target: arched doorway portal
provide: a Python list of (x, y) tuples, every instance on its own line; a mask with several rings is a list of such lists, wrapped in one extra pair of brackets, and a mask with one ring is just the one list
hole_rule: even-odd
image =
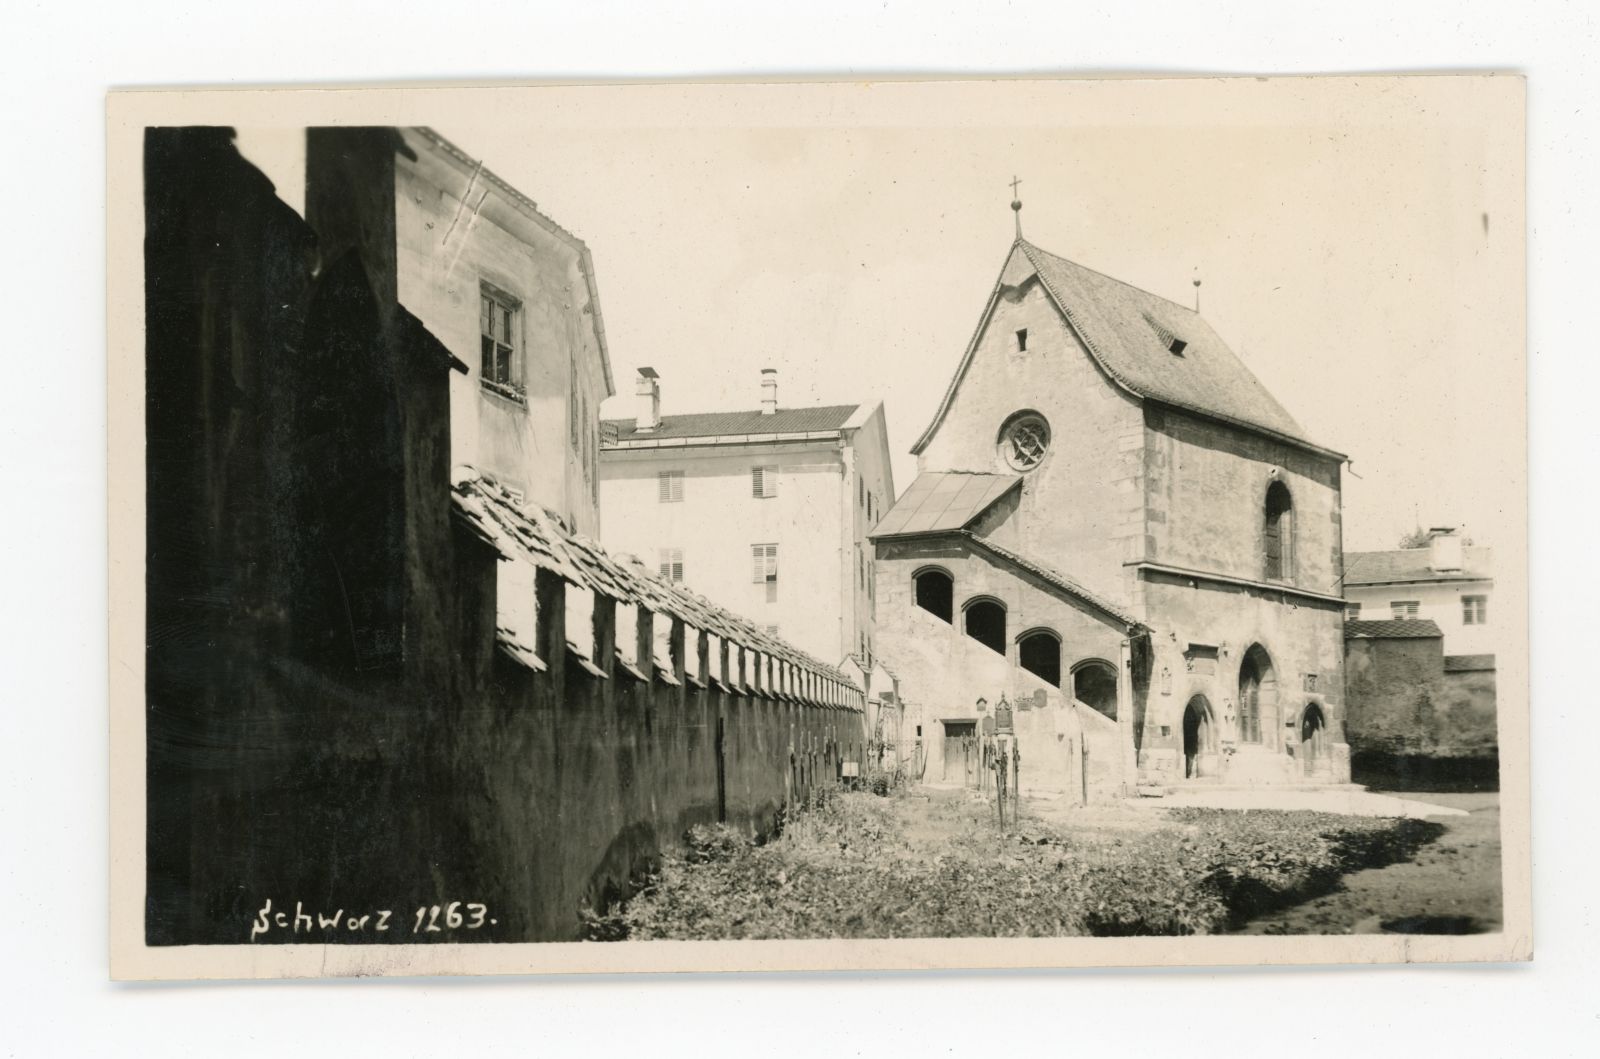
[(1314, 702), (1306, 706), (1301, 718), (1299, 735), (1301, 756), (1305, 775), (1310, 776), (1331, 771), (1331, 763), (1326, 720), (1321, 707)]
[(1269, 655), (1260, 644), (1254, 644), (1246, 652), (1240, 668), (1237, 707), (1238, 740), (1241, 744), (1273, 746), (1276, 742), (1275, 732), (1278, 722), (1277, 699), (1277, 686), (1274, 669)]
[(1216, 768), (1215, 745), (1215, 733), (1209, 701), (1202, 695), (1197, 695), (1190, 699), (1185, 709), (1182, 723), (1183, 741), (1184, 775), (1185, 779), (1196, 779), (1215, 774)]

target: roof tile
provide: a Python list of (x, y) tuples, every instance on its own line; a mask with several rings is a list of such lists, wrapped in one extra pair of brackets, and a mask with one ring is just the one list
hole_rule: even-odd
[(1472, 655), (1445, 655), (1443, 667), (1446, 673), (1461, 672), (1495, 671), (1496, 667), (1496, 656), (1492, 654), (1476, 654)]
[[(1300, 426), (1196, 311), (1021, 241), (1021, 247), (1049, 291), (1097, 359), (1115, 379), (1142, 396), (1267, 431), (1297, 441), (1311, 443)], [(1184, 343), (1179, 354), (1169, 349), (1175, 339)]]
[[(551, 571), (572, 583), (624, 603), (641, 606), (652, 612), (668, 614), (731, 643), (759, 651), (820, 676), (854, 686), (847, 675), (767, 633), (753, 623), (681, 587), (658, 578), (637, 561), (614, 558), (594, 541), (567, 531), (555, 516), (535, 505), (520, 503), (516, 496), (491, 477), (470, 468), (458, 468), (451, 494), (455, 513), (478, 536), (495, 547), (505, 558), (523, 561)], [(533, 656), (532, 649), (504, 629), (496, 635), (502, 650), (520, 661)]]
[(1383, 551), (1349, 552), (1344, 553), (1345, 585), (1352, 586), (1417, 581), (1483, 580), (1492, 577), (1492, 549), (1485, 547), (1463, 547), (1463, 569), (1454, 571), (1438, 571), (1430, 568), (1431, 549), (1427, 547)]
[(1387, 639), (1423, 639), (1442, 638), (1442, 632), (1435, 622), (1425, 619), (1388, 619), (1384, 620), (1347, 620), (1344, 624), (1345, 639), (1362, 638)]

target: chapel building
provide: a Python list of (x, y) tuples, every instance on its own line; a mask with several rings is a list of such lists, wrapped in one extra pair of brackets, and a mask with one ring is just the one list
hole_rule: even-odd
[(1349, 754), (1343, 738), (1340, 453), (1314, 442), (1195, 311), (1040, 249), (1018, 235), (946, 394), (914, 447), (919, 475), (872, 533), (877, 567), (879, 655), (900, 677), (907, 718), (925, 746), (924, 781), (978, 783), (984, 727), (1011, 723), (1020, 751), (1022, 787), (1055, 786), (1084, 801), (1193, 783), (1347, 783)]

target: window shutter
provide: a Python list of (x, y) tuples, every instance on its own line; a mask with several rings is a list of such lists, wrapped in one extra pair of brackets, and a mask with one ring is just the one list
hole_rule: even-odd
[(683, 549), (661, 549), (659, 553), (659, 573), (662, 578), (673, 583), (682, 583), (684, 574)]
[(777, 545), (752, 545), (752, 562), (753, 582), (775, 585), (777, 578)]
[(752, 476), (752, 496), (756, 498), (761, 498), (765, 497), (764, 467), (753, 467), (751, 472)]

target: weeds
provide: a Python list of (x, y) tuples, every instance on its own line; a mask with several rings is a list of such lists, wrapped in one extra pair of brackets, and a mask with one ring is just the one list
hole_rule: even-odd
[(1154, 830), (1094, 832), (1062, 831), (1031, 820), (1023, 833), (1000, 834), (981, 804), (955, 800), (913, 807), (905, 800), (860, 792), (820, 792), (786, 820), (781, 835), (761, 846), (725, 826), (692, 828), (682, 853), (666, 858), (658, 875), (621, 910), (593, 919), (587, 938), (660, 939), (965, 937), (1186, 935), (1216, 933), (1264, 911), (1332, 889), (1345, 872), (1406, 858), (1441, 832), (1438, 824), (1296, 812), (1180, 809)]

